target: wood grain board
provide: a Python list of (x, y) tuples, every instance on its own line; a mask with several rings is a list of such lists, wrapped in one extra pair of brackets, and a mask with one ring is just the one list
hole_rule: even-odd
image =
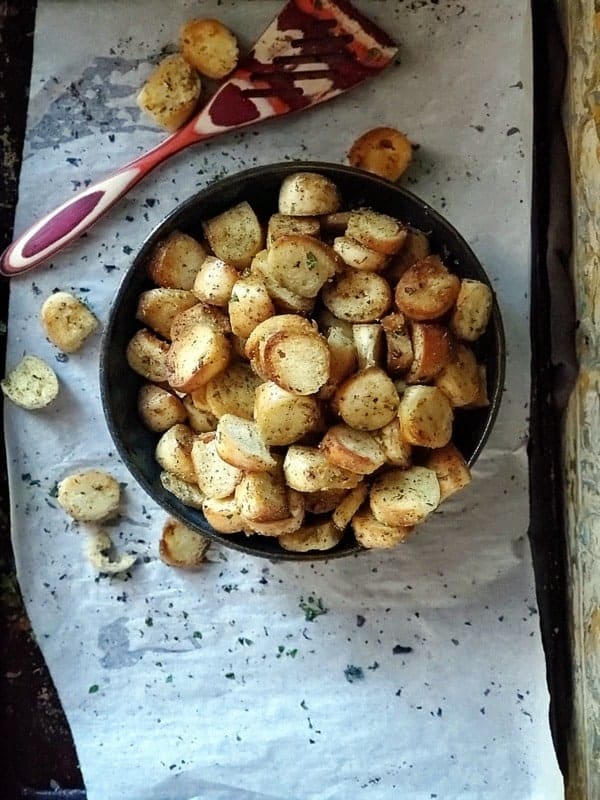
[(564, 35), (569, 57), (569, 68), (565, 87), (564, 120), (570, 154), (571, 174), (573, 242), (572, 268), (577, 322), (576, 353), (579, 364), (579, 373), (567, 407), (564, 436), (564, 458), (569, 591), (571, 615), (571, 644), (574, 669), (572, 730), (569, 739), (569, 800), (593, 800), (600, 797), (600, 408), (600, 41), (600, 13), (594, 0), (562, 0), (559, 4)]

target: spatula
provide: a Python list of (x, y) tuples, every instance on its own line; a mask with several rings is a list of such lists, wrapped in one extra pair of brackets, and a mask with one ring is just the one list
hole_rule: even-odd
[(345, 0), (290, 0), (260, 37), (249, 54), (199, 113), (182, 128), (159, 145), (106, 178), (86, 188), (33, 225), (7, 248), (0, 259), (0, 273), (5, 276), (13, 276), (32, 269), (75, 240), (157, 165), (187, 146), (257, 122), (307, 108), (325, 101), (376, 75), (390, 63), (398, 50), (391, 38)]

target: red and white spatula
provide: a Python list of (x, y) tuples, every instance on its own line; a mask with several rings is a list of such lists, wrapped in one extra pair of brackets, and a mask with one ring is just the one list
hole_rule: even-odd
[(187, 146), (266, 119), (301, 110), (325, 101), (376, 75), (390, 63), (398, 50), (391, 38), (345, 0), (290, 0), (261, 36), (250, 53), (200, 112), (182, 128), (159, 145), (103, 180), (88, 187), (37, 222), (10, 245), (0, 258), (0, 274), (10, 277), (30, 270), (72, 242), (91, 226), (150, 171), (169, 157)]

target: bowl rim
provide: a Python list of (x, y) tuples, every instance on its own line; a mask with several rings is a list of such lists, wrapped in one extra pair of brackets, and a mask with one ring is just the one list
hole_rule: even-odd
[[(102, 333), (100, 344), (99, 375), (101, 401), (105, 420), (113, 443), (123, 464), (135, 480), (154, 502), (171, 515), (194, 529), (199, 528), (180, 516), (167, 498), (157, 498), (152, 484), (131, 460), (122, 441), (112, 412), (106, 377), (108, 372), (109, 346), (117, 318), (117, 310), (133, 276), (154, 246), (159, 232), (168, 227), (175, 218), (185, 215), (187, 211), (197, 205), (207, 193), (219, 187), (228, 187), (243, 179), (247, 181), (266, 172), (278, 172), (282, 173), (331, 171), (362, 179), (375, 186), (380, 185), (387, 191), (391, 189), (416, 205), (468, 253), (484, 281), (492, 291), (492, 310), (491, 317), (497, 342), (498, 362), (496, 366), (496, 378), (490, 398), (489, 412), (475, 449), (467, 460), (469, 468), (475, 464), (488, 440), (498, 415), (504, 390), (506, 366), (506, 343), (503, 322), (495, 291), (489, 277), (480, 260), (464, 237), (447, 219), (420, 197), (404, 187), (367, 171), (347, 165), (324, 161), (305, 160), (277, 162), (255, 166), (214, 180), (174, 207), (155, 225), (139, 246), (121, 279), (110, 305), (107, 322)], [(251, 546), (230, 539), (228, 534), (221, 534), (206, 522), (207, 530), (199, 529), (201, 533), (219, 543), (249, 555), (273, 561), (324, 561), (369, 552), (357, 543), (340, 551), (313, 551), (298, 553), (282, 550), (271, 553), (258, 551)]]

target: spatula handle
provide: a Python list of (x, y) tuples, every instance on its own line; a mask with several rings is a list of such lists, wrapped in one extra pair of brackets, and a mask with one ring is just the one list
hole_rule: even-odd
[(11, 277), (25, 272), (35, 267), (74, 241), (104, 215), (114, 204), (155, 167), (175, 152), (202, 138), (195, 133), (192, 126), (188, 126), (169, 138), (155, 148), (106, 178), (88, 187), (46, 215), (18, 237), (4, 252), (0, 258), (0, 275)]
[(117, 173), (87, 188), (45, 216), (27, 230), (10, 245), (3, 254), (0, 263), (0, 273), (7, 278), (30, 270), (64, 247), (71, 243), (90, 227), (142, 177), (139, 168), (130, 168)]

